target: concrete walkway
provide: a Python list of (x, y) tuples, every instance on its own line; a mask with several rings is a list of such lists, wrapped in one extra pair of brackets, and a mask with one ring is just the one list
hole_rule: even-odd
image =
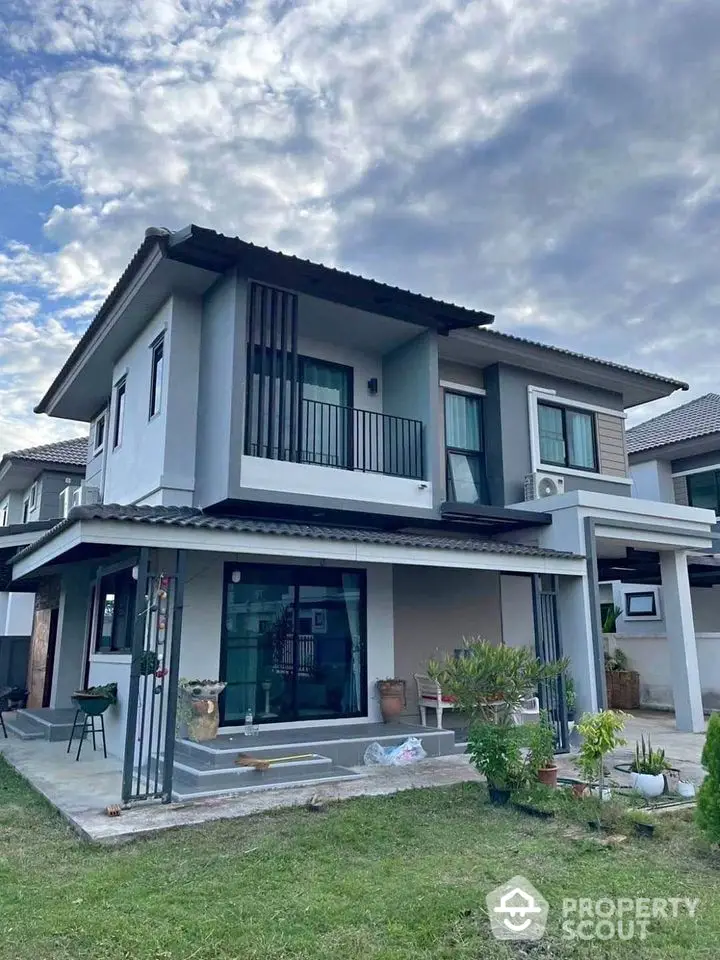
[(114, 758), (103, 759), (101, 754), (83, 753), (79, 762), (66, 754), (66, 744), (41, 741), (21, 741), (13, 738), (0, 741), (0, 751), (14, 768), (45, 796), (85, 839), (103, 843), (119, 842), (166, 829), (246, 816), (282, 808), (304, 806), (317, 796), (328, 802), (354, 797), (387, 795), (409, 789), (447, 785), (482, 779), (462, 755), (435, 757), (407, 767), (355, 767), (362, 776), (357, 780), (300, 787), (269, 789), (233, 797), (221, 797), (186, 803), (162, 804), (158, 802), (135, 804), (117, 817), (108, 817), (104, 812), (106, 805), (117, 804), (120, 796), (122, 763)]
[[(46, 797), (84, 838), (95, 842), (114, 843), (166, 829), (246, 816), (282, 808), (305, 806), (316, 795), (329, 802), (353, 797), (387, 795), (408, 789), (449, 785), (482, 779), (462, 755), (436, 757), (408, 767), (355, 767), (361, 777), (356, 780), (313, 786), (270, 789), (231, 797), (221, 797), (186, 803), (162, 804), (155, 802), (134, 806), (115, 818), (104, 815), (105, 806), (119, 803), (122, 765), (116, 758), (103, 759), (101, 754), (85, 749), (78, 763), (67, 753), (64, 742), (26, 741), (11, 738), (0, 742), (0, 750), (15, 769)], [(650, 736), (653, 746), (665, 748), (669, 764), (681, 770), (683, 777), (699, 784), (704, 776), (700, 760), (705, 735), (681, 733), (675, 729), (673, 714), (643, 712), (628, 716), (624, 735), (629, 743), (610, 758), (611, 778), (621, 785), (628, 783), (630, 777), (614, 770), (615, 762), (628, 762), (641, 735)], [(576, 776), (571, 755), (560, 758), (561, 776)]]

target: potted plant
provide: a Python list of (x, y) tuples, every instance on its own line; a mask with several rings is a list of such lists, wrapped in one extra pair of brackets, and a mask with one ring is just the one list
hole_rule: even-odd
[(605, 757), (619, 746), (624, 745), (627, 741), (619, 735), (625, 726), (622, 714), (607, 709), (596, 714), (583, 714), (578, 724), (578, 730), (582, 737), (581, 747), (575, 761), (581, 773), (592, 790), (596, 791), (601, 800), (609, 799), (610, 791), (605, 786)]
[(555, 679), (566, 670), (569, 663), (567, 659), (545, 663), (535, 657), (529, 648), (492, 644), (478, 637), (464, 642), (463, 656), (448, 655), (443, 661), (429, 661), (428, 674), (440, 684), (444, 695), (452, 697), (460, 711), (468, 715), (471, 722), (478, 721), (514, 726), (514, 716), (528, 697), (533, 696), (541, 682)]
[(603, 618), (602, 627), (602, 632), (606, 634), (615, 633), (617, 629), (617, 621), (622, 614), (622, 608), (616, 605), (610, 605)]
[(218, 705), (218, 698), (226, 686), (225, 682), (207, 679), (201, 680), (181, 679), (179, 683), (179, 696), (181, 700), (178, 713), (178, 719), (182, 735), (195, 742), (202, 742), (215, 739), (218, 733), (219, 722)]
[(386, 723), (395, 719), (401, 714), (405, 706), (405, 680), (398, 678), (387, 678), (378, 680), (376, 684), (380, 702), (380, 707), (383, 719)]
[(528, 759), (522, 756), (522, 728), (495, 724), (490, 722), (475, 722), (471, 729), (468, 744), (468, 751), (471, 761), (478, 771), (486, 778), (491, 803), (498, 805), (507, 804), (513, 792), (527, 784), (530, 774)]
[(71, 698), (76, 707), (89, 716), (98, 716), (117, 702), (117, 683), (113, 682), (107, 684), (94, 686), (81, 690), (75, 691)]
[(631, 785), (646, 798), (652, 798), (661, 795), (665, 788), (665, 780), (664, 773), (669, 767), (665, 757), (665, 751), (661, 749), (654, 750), (648, 737), (647, 745), (643, 735), (640, 743), (636, 743), (635, 755), (631, 764)]
[(526, 733), (529, 752), (529, 762), (531, 771), (538, 781), (548, 786), (557, 787), (558, 767), (554, 760), (555, 748), (555, 732), (543, 713), (539, 723), (529, 724), (523, 728)]
[(608, 704), (611, 709), (629, 710), (640, 708), (640, 677), (639, 672), (629, 669), (627, 654), (619, 648), (615, 648), (612, 653), (605, 653), (605, 674)]
[(150, 650), (143, 650), (139, 658), (139, 671), (141, 676), (148, 676), (156, 673), (159, 667), (159, 658), (157, 652)]

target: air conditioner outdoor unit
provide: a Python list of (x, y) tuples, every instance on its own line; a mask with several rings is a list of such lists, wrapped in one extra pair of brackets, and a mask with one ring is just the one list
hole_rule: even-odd
[(537, 471), (532, 474), (527, 475), (525, 479), (524, 492), (524, 497), (525, 501), (546, 498), (564, 493), (564, 478), (560, 476)]
[(83, 483), (73, 491), (72, 502), (72, 507), (81, 506), (94, 505), (100, 502), (100, 490), (98, 487), (87, 485)]

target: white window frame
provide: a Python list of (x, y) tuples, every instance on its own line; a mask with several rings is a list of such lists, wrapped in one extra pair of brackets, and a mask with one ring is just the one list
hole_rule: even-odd
[(633, 485), (631, 479), (588, 470), (584, 470), (543, 463), (541, 458), (540, 449), (538, 403), (542, 401), (573, 409), (609, 415), (625, 420), (626, 412), (574, 400), (557, 394), (557, 390), (528, 385), (528, 406), (532, 472), (540, 471), (561, 476), (573, 476), (585, 478), (596, 478), (604, 481), (629, 486)]
[(35, 480), (30, 487), (29, 496), (29, 509), (31, 510), (35, 508), (37, 502), (37, 498), (38, 484)]
[(0, 509), (0, 526), (4, 527), (8, 526), (9, 510), (9, 505), (6, 501)]
[[(105, 410), (94, 419), (92, 426), (93, 456), (95, 456), (103, 452), (107, 438), (107, 410)], [(98, 445), (97, 438), (98, 426), (101, 421), (103, 421), (103, 436), (102, 440)]]
[[(112, 435), (111, 447), (113, 451), (121, 449), (124, 436), (124, 423), (127, 405), (127, 374), (124, 374), (115, 384), (113, 390), (112, 419), (111, 417)], [(122, 409), (122, 416), (120, 419), (120, 410), (119, 401), (121, 394), (121, 390), (124, 398)]]

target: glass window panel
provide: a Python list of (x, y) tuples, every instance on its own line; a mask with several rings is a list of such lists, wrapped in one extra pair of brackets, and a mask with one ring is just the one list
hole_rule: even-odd
[(538, 403), (538, 413), (540, 452), (541, 461), (545, 463), (566, 464), (566, 448), (563, 427), (563, 416), (561, 408)]
[(644, 592), (646, 593), (626, 594), (626, 616), (656, 616), (656, 611), (655, 594), (652, 592)]
[(328, 568), (293, 568), (269, 566), (265, 569), (242, 567), (233, 569), (226, 584), (226, 610), (224, 640), (223, 679), (228, 683), (223, 700), (223, 723), (228, 724), (242, 723), (249, 708), (260, 722), (327, 718), (360, 715), (364, 705), (364, 592), (362, 575)]
[(720, 507), (718, 492), (718, 476), (717, 471), (710, 471), (694, 474), (687, 477), (688, 493), (689, 502), (692, 506), (711, 509), (719, 513)]
[(595, 451), (593, 421), (592, 414), (570, 410), (566, 410), (567, 439), (568, 443), (568, 465), (582, 469), (595, 469)]
[(482, 459), (479, 455), (470, 455), (453, 451), (448, 451), (448, 497), (451, 501), (461, 503), (483, 503), (487, 502)]
[(472, 451), (481, 451), (481, 398), (475, 396), (463, 395), (445, 392), (445, 417), (446, 447)]

